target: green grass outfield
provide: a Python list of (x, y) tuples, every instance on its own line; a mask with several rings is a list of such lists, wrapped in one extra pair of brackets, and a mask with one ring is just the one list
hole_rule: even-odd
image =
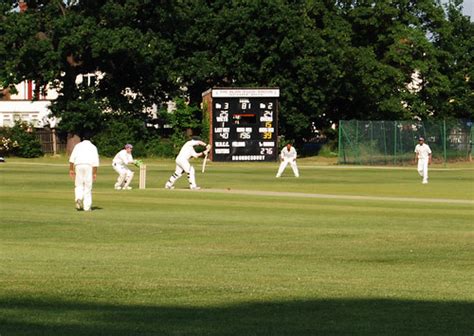
[(309, 159), (299, 160), (301, 178), (292, 178), (290, 166), (281, 179), (275, 179), (277, 163), (209, 163), (206, 174), (201, 174), (199, 159), (195, 163), (198, 184), (205, 189), (187, 192), (185, 176), (177, 184), (177, 190), (169, 191), (161, 188), (174, 169), (173, 161), (148, 161), (147, 190), (137, 190), (138, 175), (133, 183), (134, 191), (113, 191), (116, 175), (110, 166), (110, 160), (103, 160), (93, 192), (93, 212), (79, 212), (74, 209), (73, 184), (68, 175), (67, 158), (60, 157), (30, 160), (10, 159), (0, 166), (0, 335), (407, 335), (474, 335), (474, 164), (462, 163), (430, 167), (430, 184), (422, 185), (414, 167), (341, 167)]

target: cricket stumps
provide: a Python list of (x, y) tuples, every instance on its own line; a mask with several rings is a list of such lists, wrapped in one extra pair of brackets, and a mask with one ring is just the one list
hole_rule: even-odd
[(140, 167), (139, 180), (139, 189), (146, 189), (146, 165), (142, 164)]

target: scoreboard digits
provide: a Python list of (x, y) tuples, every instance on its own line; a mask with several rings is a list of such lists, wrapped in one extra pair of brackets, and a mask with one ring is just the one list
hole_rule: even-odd
[(279, 89), (248, 89), (230, 88), (228, 89), (211, 89), (203, 94), (208, 103), (210, 111), (210, 140), (213, 149), (211, 159), (215, 161), (277, 161), (277, 125)]

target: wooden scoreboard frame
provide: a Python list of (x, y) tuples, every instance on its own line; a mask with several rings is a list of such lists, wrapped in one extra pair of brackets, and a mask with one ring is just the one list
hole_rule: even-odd
[(213, 88), (203, 92), (203, 103), (209, 118), (209, 142), (212, 147), (210, 154), (210, 160), (215, 161), (239, 162), (274, 161), (278, 160), (278, 112), (279, 106), (278, 101), (280, 93), (279, 88)]

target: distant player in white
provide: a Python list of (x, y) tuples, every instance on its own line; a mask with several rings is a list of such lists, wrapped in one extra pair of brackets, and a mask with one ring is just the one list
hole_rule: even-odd
[(117, 181), (114, 186), (116, 190), (128, 190), (133, 189), (129, 186), (134, 176), (134, 172), (130, 170), (127, 166), (129, 164), (134, 164), (135, 162), (132, 156), (132, 152), (133, 146), (130, 144), (126, 144), (124, 148), (115, 155), (112, 162), (113, 169), (119, 174)]
[[(187, 173), (190, 189), (195, 190), (201, 189), (196, 185), (195, 176), (195, 171), (194, 167), (190, 164), (189, 159), (192, 158), (196, 158), (207, 154), (210, 150), (210, 146), (205, 143), (197, 138), (193, 138), (184, 144), (175, 160), (176, 164), (176, 168), (174, 173), (165, 184), (166, 189), (174, 189), (174, 183), (182, 176), (183, 172)], [(199, 145), (207, 147), (205, 151), (198, 153), (195, 151), (194, 147)]]
[(281, 163), (277, 172), (276, 177), (279, 178), (285, 169), (288, 164), (290, 164), (294, 173), (295, 177), (299, 177), (299, 173), (298, 168), (296, 163), (297, 153), (295, 149), (292, 145), (288, 143), (282, 150), (280, 155)]
[(92, 187), (93, 183), (96, 179), (99, 162), (99, 158), (97, 148), (88, 140), (88, 136), (84, 136), (83, 141), (79, 143), (74, 147), (69, 160), (70, 165), (69, 170), (69, 174), (75, 181), (75, 197), (76, 209), (79, 210), (90, 211), (92, 204)]
[(428, 145), (424, 143), (424, 138), (420, 137), (419, 140), (419, 144), (417, 144), (414, 151), (415, 153), (415, 163), (418, 162), (417, 169), (419, 174), (422, 178), (422, 183), (427, 185), (428, 181), (428, 165), (431, 164), (432, 158), (432, 151)]

